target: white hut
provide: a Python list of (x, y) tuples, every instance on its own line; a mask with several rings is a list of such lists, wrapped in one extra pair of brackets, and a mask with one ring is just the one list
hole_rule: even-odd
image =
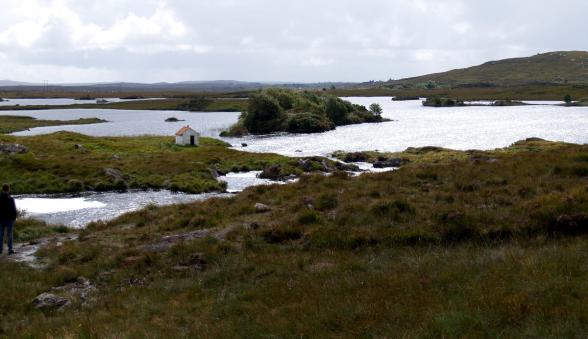
[(200, 134), (194, 130), (188, 125), (188, 126), (183, 127), (175, 134), (176, 136), (176, 144), (179, 145), (198, 145), (199, 143)]

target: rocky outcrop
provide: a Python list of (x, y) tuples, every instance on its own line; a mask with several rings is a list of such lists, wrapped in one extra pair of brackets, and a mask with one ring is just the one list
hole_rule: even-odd
[(336, 163), (335, 161), (335, 168), (340, 171), (354, 172), (358, 172), (361, 171), (359, 167), (356, 165), (352, 164), (348, 164), (341, 162), (337, 161)]
[(104, 174), (109, 177), (114, 181), (125, 181), (125, 177), (122, 173), (121, 171), (111, 168), (104, 168), (103, 171)]
[(22, 145), (18, 144), (8, 144), (0, 143), (0, 153), (11, 154), (23, 154), (28, 152), (28, 148)]
[(377, 161), (373, 163), (373, 167), (376, 168), (392, 168), (399, 167), (403, 164), (403, 160), (398, 158), (394, 158), (392, 159), (382, 159)]
[(61, 297), (51, 293), (43, 293), (34, 298), (32, 302), (37, 309), (60, 309), (72, 303), (68, 298)]
[(343, 161), (348, 162), (367, 162), (368, 160), (368, 155), (362, 152), (353, 152), (351, 153), (347, 153), (344, 158)]
[(75, 302), (84, 305), (91, 301), (91, 295), (96, 291), (96, 287), (85, 277), (78, 277), (76, 281), (59, 287), (54, 287), (51, 292), (46, 292), (41, 294), (34, 298), (32, 302), (37, 309), (62, 309), (70, 305)]
[(162, 237), (158, 242), (150, 244), (140, 247), (140, 249), (146, 252), (162, 252), (168, 250), (176, 244), (180, 242), (185, 242), (210, 237), (220, 240), (225, 239), (227, 235), (239, 226), (230, 226), (220, 229), (207, 229), (199, 230), (191, 232), (172, 235)]

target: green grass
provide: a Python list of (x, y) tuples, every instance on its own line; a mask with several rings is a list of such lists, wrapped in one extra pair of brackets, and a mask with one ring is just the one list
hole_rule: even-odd
[(490, 88), (456, 88), (448, 87), (432, 89), (416, 88), (391, 88), (384, 85), (381, 87), (375, 87), (369, 88), (329, 91), (330, 94), (346, 97), (351, 96), (369, 97), (384, 96), (413, 97), (444, 97), (453, 98), (464, 101), (471, 100), (553, 100), (563, 101), (565, 95), (570, 94), (576, 101), (576, 99), (588, 96), (588, 85), (533, 85), (505, 86)]
[[(0, 269), (11, 274), (0, 275), (0, 333), (5, 336), (100, 337), (188, 336), (219, 337), (583, 337), (587, 331), (588, 261), (588, 241), (585, 220), (588, 209), (588, 146), (528, 140), (498, 151), (469, 153), (446, 150), (409, 150), (412, 161), (395, 172), (349, 177), (341, 172), (330, 176), (304, 176), (297, 184), (254, 187), (234, 197), (182, 205), (149, 208), (125, 215), (109, 223), (94, 223), (80, 233), (80, 239), (44, 249), (41, 254), (50, 262), (47, 270), (40, 272), (1, 260)], [(98, 284), (97, 301), (90, 306), (73, 305), (68, 312), (43, 312), (33, 309), (29, 301), (36, 295), (82, 274)], [(161, 253), (146, 252), (144, 245), (157, 242), (162, 236), (207, 229), (229, 229), (226, 237), (181, 242)], [(205, 261), (204, 270), (173, 268), (192, 265), (196, 254)], [(252, 206), (259, 201), (272, 207), (272, 211), (258, 214)], [(455, 156), (437, 158), (442, 151)]]
[(123, 191), (129, 189), (165, 189), (190, 193), (216, 192), (225, 190), (226, 184), (217, 180), (217, 176), (229, 172), (239, 172), (261, 170), (272, 165), (279, 165), (279, 176), (298, 175), (305, 172), (325, 170), (323, 164), (327, 166), (327, 171), (333, 171), (336, 165), (333, 161), (319, 157), (307, 159), (308, 164), (297, 159), (269, 153), (250, 153), (231, 149), (229, 144), (217, 139), (201, 138), (199, 147), (176, 146), (173, 137), (151, 136), (125, 137), (92, 137), (64, 131), (46, 135), (19, 137), (0, 135), (0, 142), (21, 144), (28, 148), (29, 152), (25, 154), (0, 154), (0, 181), (11, 183), (14, 194), (73, 193), (88, 191)]
[[(200, 147), (183, 147), (175, 145), (173, 138), (152, 136), (132, 137), (91, 137), (69, 132), (58, 132), (50, 135), (23, 137), (0, 136), (0, 142), (20, 143), (30, 150), (25, 154), (10, 155), (6, 154), (0, 155), (0, 170), (2, 182), (11, 182), (14, 193), (56, 193), (92, 190), (106, 191), (131, 188), (142, 189), (152, 188), (157, 189), (163, 188), (194, 193), (224, 190), (224, 184), (215, 179), (214, 171), (222, 172), (235, 171), (260, 170), (270, 164), (284, 164), (284, 171), (294, 171), (294, 166), (288, 167), (289, 159), (275, 154), (262, 154), (241, 152), (231, 149), (223, 141), (202, 137)], [(123, 178), (114, 178), (106, 173), (107, 167), (121, 172)]]
[(73, 125), (92, 124), (101, 123), (106, 121), (95, 118), (90, 118), (66, 121), (52, 120), (41, 120), (25, 116), (12, 116), (0, 115), (0, 134), (6, 134), (26, 130), (31, 128), (49, 126)]

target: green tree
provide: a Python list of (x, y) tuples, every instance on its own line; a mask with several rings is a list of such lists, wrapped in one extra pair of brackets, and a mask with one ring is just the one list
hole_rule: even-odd
[(572, 102), (572, 98), (571, 95), (567, 94), (566, 96), (565, 94), (564, 101), (567, 103), (565, 104), (570, 104)]
[(275, 131), (275, 125), (278, 124), (282, 113), (282, 108), (277, 99), (263, 92), (254, 93), (249, 96), (249, 101), (247, 115), (245, 116), (244, 123), (245, 127), (252, 133), (270, 133)]
[(330, 119), (337, 125), (345, 123), (346, 118), (348, 113), (354, 109), (350, 110), (341, 99), (333, 96), (329, 96), (326, 101), (325, 108), (327, 114)]
[(369, 107), (369, 111), (373, 113), (374, 115), (379, 116), (383, 113), (383, 110), (381, 106), (377, 103), (372, 103)]

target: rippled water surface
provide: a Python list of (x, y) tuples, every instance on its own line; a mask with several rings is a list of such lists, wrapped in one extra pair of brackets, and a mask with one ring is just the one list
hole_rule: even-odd
[(538, 137), (550, 140), (578, 143), (588, 143), (588, 107), (569, 107), (542, 105), (532, 106), (494, 107), (479, 106), (447, 108), (439, 108), (423, 107), (420, 101), (405, 101), (395, 102), (388, 98), (346, 98), (350, 101), (367, 106), (375, 101), (385, 109), (383, 116), (394, 121), (376, 124), (363, 124), (338, 127), (336, 130), (318, 134), (298, 135), (251, 136), (243, 138), (228, 139), (235, 146), (245, 143), (249, 144), (246, 150), (258, 152), (274, 152), (290, 156), (313, 155), (327, 155), (337, 150), (352, 151), (370, 150), (391, 151), (402, 151), (409, 147), (438, 146), (462, 150), (473, 149), (493, 149), (507, 146), (519, 140), (531, 137)]

